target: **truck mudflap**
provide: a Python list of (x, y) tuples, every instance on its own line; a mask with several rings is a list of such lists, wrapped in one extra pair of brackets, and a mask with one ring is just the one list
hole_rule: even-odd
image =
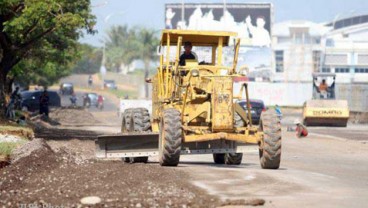
[[(120, 133), (122, 134), (110, 135), (100, 135), (95, 142), (96, 149), (95, 152), (97, 159), (114, 159), (130, 157), (134, 157), (159, 156), (159, 134), (155, 133), (139, 133), (135, 134), (131, 133)], [(193, 143), (183, 143), (181, 153), (181, 155), (196, 154), (230, 153), (241, 153), (258, 152), (258, 145), (238, 143), (232, 141), (218, 140), (217, 141), (213, 141)]]

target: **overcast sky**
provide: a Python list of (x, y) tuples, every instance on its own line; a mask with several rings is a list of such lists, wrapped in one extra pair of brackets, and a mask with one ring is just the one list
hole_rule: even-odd
[[(165, 3), (181, 3), (181, 0), (92, 0), (93, 13), (97, 16), (97, 23), (96, 28), (99, 32), (93, 36), (87, 35), (80, 41), (96, 45), (101, 45), (101, 41), (103, 38), (108, 27), (112, 25), (124, 24), (133, 25), (140, 25), (155, 28), (160, 31), (164, 26), (164, 9)], [(308, 20), (316, 22), (326, 22), (331, 21), (337, 16), (349, 16), (355, 14), (368, 13), (368, 0), (273, 0), (269, 1), (263, 0), (253, 0), (249, 1), (241, 0), (228, 0), (227, 3), (244, 3), (269, 2), (273, 3), (274, 9), (274, 22), (279, 22), (287, 20)], [(184, 3), (222, 3), (224, 0), (184, 0)], [(107, 23), (105, 23), (104, 19), (108, 19)]]

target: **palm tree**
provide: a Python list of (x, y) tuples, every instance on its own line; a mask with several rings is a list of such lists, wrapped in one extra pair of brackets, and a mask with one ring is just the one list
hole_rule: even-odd
[[(145, 79), (148, 78), (149, 74), (150, 65), (151, 61), (155, 59), (156, 57), (155, 53), (157, 45), (159, 44), (159, 39), (158, 39), (156, 31), (152, 29), (144, 28), (139, 28), (137, 34), (138, 44), (138, 48), (139, 58), (143, 61), (145, 70), (144, 77)], [(149, 90), (148, 85), (149, 84), (145, 83), (145, 97), (148, 98), (149, 94)]]

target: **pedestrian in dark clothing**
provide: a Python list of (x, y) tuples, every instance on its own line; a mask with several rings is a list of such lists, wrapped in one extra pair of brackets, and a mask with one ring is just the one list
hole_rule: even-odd
[(40, 107), (40, 111), (38, 112), (42, 115), (43, 114), (45, 114), (47, 118), (49, 115), (49, 97), (47, 91), (48, 90), (44, 90), (44, 91), (40, 97), (39, 101)]
[(184, 43), (184, 50), (185, 50), (183, 54), (180, 57), (179, 65), (181, 66), (185, 66), (186, 65), (185, 60), (190, 59), (196, 60), (197, 59), (193, 52), (192, 51), (192, 46), (191, 41), (190, 43), (189, 41)]

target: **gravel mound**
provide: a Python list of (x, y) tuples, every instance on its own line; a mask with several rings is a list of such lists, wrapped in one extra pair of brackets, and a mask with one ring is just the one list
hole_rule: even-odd
[(90, 112), (82, 108), (69, 108), (63, 107), (65, 108), (59, 108), (49, 114), (49, 117), (53, 120), (63, 125), (89, 125), (99, 123)]
[(11, 142), (15, 143), (23, 141), (22, 140), (22, 138), (18, 136), (14, 135), (9, 135), (7, 134), (3, 135), (5, 134), (0, 134), (0, 143), (3, 142)]
[(16, 149), (12, 152), (11, 159), (12, 163), (14, 163), (21, 159), (22, 158), (28, 157), (30, 155), (34, 152), (36, 151), (40, 151), (43, 152), (51, 150), (44, 140), (40, 139), (35, 139), (26, 143), (20, 147)]

